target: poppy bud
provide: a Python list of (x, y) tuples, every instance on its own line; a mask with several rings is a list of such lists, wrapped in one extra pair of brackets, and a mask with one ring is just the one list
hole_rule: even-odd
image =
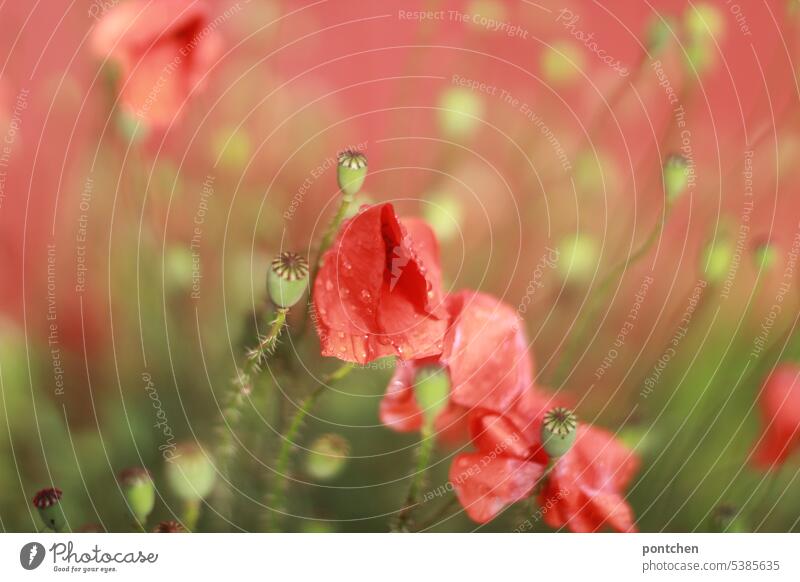
[(307, 473), (319, 481), (326, 481), (334, 478), (339, 475), (346, 465), (349, 452), (349, 443), (343, 436), (336, 434), (326, 434), (317, 438), (310, 446), (305, 464)]
[(541, 432), (541, 437), (542, 445), (546, 453), (551, 457), (561, 457), (569, 451), (575, 441), (577, 433), (577, 418), (571, 410), (563, 407), (556, 407), (547, 412), (544, 417)]
[(556, 85), (562, 85), (570, 83), (579, 78), (585, 64), (583, 54), (576, 44), (568, 42), (560, 42), (544, 48), (541, 59), (541, 67), (542, 73), (547, 82)]
[(558, 269), (564, 280), (573, 282), (584, 281), (591, 278), (597, 267), (598, 257), (597, 246), (593, 238), (587, 235), (576, 234), (562, 240), (558, 247), (559, 255)]
[(457, 197), (444, 193), (429, 196), (428, 202), (423, 209), (425, 221), (432, 227), (438, 238), (442, 241), (446, 241), (452, 239), (459, 232), (463, 214), (463, 209), (459, 199)]
[(674, 34), (672, 30), (673, 22), (667, 17), (660, 15), (656, 15), (652, 20), (647, 31), (647, 41), (648, 51), (653, 54), (661, 52)]
[(776, 247), (768, 242), (764, 242), (757, 245), (754, 250), (755, 267), (762, 270), (768, 270), (774, 265), (778, 255)]
[(57, 488), (46, 488), (37, 492), (33, 498), (33, 505), (38, 509), (40, 517), (46, 527), (56, 532), (64, 531), (66, 527), (66, 518), (63, 512), (63, 508), (60, 502), (62, 495), (62, 491)]
[(153, 530), (154, 533), (186, 533), (185, 528), (179, 523), (175, 521), (170, 520), (166, 521), (159, 522)]
[(726, 276), (734, 256), (734, 250), (730, 242), (726, 236), (722, 235), (708, 243), (703, 252), (702, 263), (705, 277), (710, 283), (715, 284), (721, 282)]
[(663, 169), (663, 176), (666, 199), (668, 204), (673, 204), (685, 190), (688, 182), (688, 170), (686, 158), (680, 155), (669, 155), (666, 160)]
[(480, 97), (468, 89), (462, 88), (452, 88), (444, 92), (439, 99), (438, 121), (441, 131), (447, 136), (453, 138), (463, 138), (468, 137), (476, 131), (484, 111), (484, 104)]
[(306, 259), (297, 253), (291, 252), (282, 252), (273, 259), (267, 277), (267, 288), (270, 298), (274, 305), (280, 308), (288, 308), (296, 304), (302, 297), (308, 284), (309, 265)]
[(357, 193), (361, 188), (364, 182), (367, 172), (367, 158), (363, 153), (353, 150), (345, 150), (339, 154), (337, 172), (337, 178), (339, 187), (345, 195), (351, 196)]
[(175, 456), (168, 461), (166, 468), (166, 477), (169, 485), (175, 494), (185, 501), (198, 501), (208, 496), (213, 488), (216, 478), (216, 471), (210, 458), (196, 444), (185, 443), (177, 446)]
[(737, 508), (730, 504), (724, 503), (715, 508), (709, 518), (708, 528), (710, 532), (717, 533), (746, 533), (749, 531), (745, 522)]
[(418, 372), (415, 379), (414, 390), (416, 400), (422, 412), (427, 423), (432, 423), (438, 414), (447, 404), (450, 391), (450, 381), (449, 376), (443, 368), (436, 366), (427, 366)]
[(140, 467), (133, 467), (121, 471), (118, 477), (118, 481), (127, 502), (138, 523), (142, 524), (146, 522), (147, 518), (154, 508), (155, 500), (155, 490), (152, 479), (148, 471)]
[(688, 39), (685, 45), (685, 49), (691, 71), (700, 74), (714, 64), (717, 52), (716, 44), (724, 32), (724, 18), (718, 8), (707, 2), (693, 5), (686, 9), (684, 17), (684, 24)]

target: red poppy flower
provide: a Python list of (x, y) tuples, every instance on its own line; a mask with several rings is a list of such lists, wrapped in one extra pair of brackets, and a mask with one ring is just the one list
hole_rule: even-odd
[(489, 295), (471, 291), (463, 291), (446, 297), (449, 324), (442, 345), (442, 353), (437, 357), (399, 365), (389, 384), (380, 408), (380, 418), (383, 423), (401, 432), (418, 430), (422, 424), (422, 415), (415, 398), (414, 387), (417, 370), (431, 364), (444, 366), (448, 372), (451, 384), (449, 404), (437, 417), (436, 428), (441, 438), (452, 442), (466, 436), (465, 423), (468, 410), (478, 407), (497, 412), (504, 412), (510, 409), (533, 383), (533, 368), (522, 321), (511, 307)]
[(540, 504), (548, 510), (542, 514), (545, 523), (555, 528), (565, 526), (575, 532), (594, 532), (606, 527), (622, 532), (635, 531), (635, 518), (632, 510), (623, 497), (623, 493), (638, 467), (638, 459), (607, 431), (587, 425), (579, 425), (576, 441), (567, 454), (557, 460), (540, 494)]
[(764, 431), (755, 448), (754, 463), (761, 468), (767, 470), (779, 467), (800, 443), (800, 366), (788, 363), (782, 363), (768, 377), (759, 396), (759, 404)]
[(93, 44), (96, 54), (102, 59), (108, 58), (118, 66), (120, 101), (121, 105), (128, 113), (153, 125), (167, 124), (177, 113), (213, 63), (220, 48), (219, 38), (211, 22), (208, 6), (203, 1), (189, 0), (130, 0), (116, 5), (105, 14), (94, 31)]
[(548, 460), (547, 456), (538, 444), (529, 440), (508, 417), (491, 412), (477, 411), (472, 416), (470, 427), (477, 452), (456, 455), (450, 469), (450, 480), (461, 504), (470, 518), (479, 523), (486, 523), (498, 515), (506, 506), (529, 497), (543, 474)]
[(442, 351), (442, 338), (447, 325), (442, 299), (438, 244), (430, 228), (421, 221), (412, 219), (400, 223), (391, 204), (366, 206), (355, 216), (343, 224), (335, 242), (325, 254), (314, 285), (313, 298), (323, 355), (360, 363), (367, 363), (377, 358), (395, 355), (403, 359), (414, 359), (437, 355)]

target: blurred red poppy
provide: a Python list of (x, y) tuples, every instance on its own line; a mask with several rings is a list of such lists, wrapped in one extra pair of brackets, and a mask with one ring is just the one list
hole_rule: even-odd
[(427, 225), (415, 218), (400, 223), (391, 204), (364, 206), (358, 214), (343, 224), (333, 245), (325, 254), (314, 284), (313, 298), (323, 355), (364, 364), (380, 357), (395, 355), (403, 359), (414, 359), (437, 355), (442, 352), (442, 341), (447, 323), (442, 298), (438, 243)]
[(105, 14), (93, 33), (93, 47), (98, 57), (110, 60), (117, 68), (119, 98), (123, 110), (150, 125), (165, 125), (179, 113), (185, 101), (199, 85), (219, 52), (220, 40), (211, 21), (208, 5), (204, 1), (184, 0), (161, 0), (157, 3), (146, 0), (130, 0), (116, 5)]
[(764, 431), (755, 448), (754, 463), (759, 467), (766, 470), (778, 468), (797, 448), (800, 441), (800, 366), (789, 363), (782, 363), (768, 376), (758, 400)]

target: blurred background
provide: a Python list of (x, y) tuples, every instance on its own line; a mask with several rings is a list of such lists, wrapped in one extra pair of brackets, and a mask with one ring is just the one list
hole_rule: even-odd
[[(800, 358), (797, 332), (798, 292), (800, 133), (796, 68), (799, 15), (794, 1), (521, 2), (501, 0), (381, 2), (241, 0), (176, 1), (54, 0), (46, 3), (6, 2), (0, 8), (0, 528), (28, 532), (38, 525), (29, 500), (40, 487), (59, 486), (70, 526), (125, 530), (130, 521), (115, 475), (127, 466), (147, 466), (157, 485), (156, 519), (176, 519), (181, 510), (164, 480), (164, 454), (178, 443), (213, 443), (222, 400), (248, 347), (269, 321), (264, 279), (270, 258), (282, 248), (311, 253), (338, 205), (335, 157), (345, 147), (359, 147), (370, 161), (362, 200), (393, 202), (401, 214), (423, 216), (439, 234), (446, 289), (472, 288), (494, 294), (518, 309), (526, 321), (538, 384), (572, 403), (581, 419), (604, 426), (637, 451), (643, 463), (628, 495), (643, 531), (710, 531), (714, 516), (727, 510), (748, 531), (800, 530), (798, 456), (768, 474), (753, 467), (749, 456), (762, 431), (757, 404), (759, 389), (776, 362)], [(397, 434), (379, 424), (378, 405), (393, 364), (378, 360), (323, 395), (294, 444), (284, 526), (288, 531), (385, 531), (388, 517), (403, 506), (418, 434)], [(301, 334), (303, 309), (294, 309), (279, 351), (289, 356), (267, 367), (243, 407), (232, 474), (233, 520), (223, 520), (210, 499), (201, 514), (201, 529), (258, 530), (286, 421), (335, 362), (322, 359), (314, 333)], [(514, 530), (531, 512), (521, 504), (480, 528), (460, 513), (434, 527), (435, 531)], [(686, 181), (667, 205), (663, 166), (678, 155)], [(178, 23), (185, 43), (158, 53), (135, 53)], [(437, 448), (427, 488), (444, 486), (453, 450)], [(319, 446), (337, 451), (332, 469), (308, 452)], [(446, 498), (437, 498), (421, 515), (433, 515)], [(113, 45), (134, 32), (139, 45)]]

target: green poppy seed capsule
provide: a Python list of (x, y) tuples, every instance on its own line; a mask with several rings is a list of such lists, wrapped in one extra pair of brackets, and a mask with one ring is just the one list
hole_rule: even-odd
[(716, 284), (722, 282), (727, 275), (731, 264), (734, 258), (734, 250), (733, 246), (726, 236), (723, 235), (717, 239), (713, 240), (707, 244), (703, 252), (702, 261), (701, 265), (705, 276), (709, 283)]
[(350, 447), (348, 442), (343, 436), (331, 433), (323, 435), (314, 440), (309, 448), (305, 465), (307, 473), (319, 481), (328, 481), (339, 475), (346, 465)]
[(267, 277), (267, 289), (271, 300), (276, 307), (283, 308), (288, 308), (296, 304), (302, 297), (308, 285), (309, 266), (307, 260), (296, 252), (282, 252), (273, 259)]
[(186, 501), (198, 501), (208, 496), (211, 492), (216, 480), (216, 471), (212, 461), (198, 445), (191, 443), (184, 443), (177, 446), (174, 455), (167, 461), (166, 470), (166, 479), (171, 489), (177, 496)]
[(33, 498), (33, 504), (37, 509), (44, 526), (56, 532), (65, 531), (67, 522), (63, 510), (61, 502), (62, 492), (59, 488), (46, 488), (37, 492)]
[(348, 196), (352, 196), (358, 192), (363, 185), (367, 172), (367, 158), (363, 153), (353, 150), (345, 150), (338, 155), (337, 178), (339, 187), (344, 194)]
[(480, 120), (484, 113), (485, 105), (480, 97), (468, 89), (464, 88), (452, 88), (445, 91), (441, 96), (439, 100), (438, 123), (443, 134), (452, 138), (469, 138), (479, 129)]
[(577, 431), (577, 416), (570, 410), (563, 407), (556, 407), (547, 412), (544, 417), (541, 432), (542, 445), (546, 453), (552, 457), (560, 457), (567, 453), (575, 442)]
[(756, 268), (766, 271), (770, 269), (775, 263), (778, 257), (778, 253), (776, 247), (768, 242), (764, 242), (756, 246), (754, 250), (754, 259)]
[(427, 366), (420, 370), (416, 376), (414, 388), (415, 397), (427, 423), (432, 423), (438, 414), (447, 404), (450, 391), (450, 380), (446, 370), (438, 366)]
[(562, 239), (558, 246), (559, 255), (558, 270), (564, 280), (573, 283), (585, 282), (591, 279), (597, 268), (598, 258), (598, 246), (593, 237), (579, 233)]
[(664, 185), (667, 203), (672, 204), (681, 196), (686, 189), (689, 177), (687, 159), (680, 155), (670, 155), (664, 163), (663, 172)]
[(155, 504), (155, 488), (151, 477), (147, 470), (140, 467), (133, 467), (121, 471), (118, 477), (118, 481), (130, 509), (139, 523), (145, 523)]

